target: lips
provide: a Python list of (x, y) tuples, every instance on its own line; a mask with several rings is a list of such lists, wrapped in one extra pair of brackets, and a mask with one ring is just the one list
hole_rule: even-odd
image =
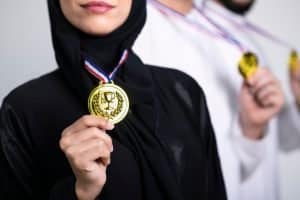
[(109, 4), (103, 1), (91, 1), (87, 3), (80, 6), (87, 10), (93, 13), (98, 14), (103, 14), (113, 9), (115, 6)]

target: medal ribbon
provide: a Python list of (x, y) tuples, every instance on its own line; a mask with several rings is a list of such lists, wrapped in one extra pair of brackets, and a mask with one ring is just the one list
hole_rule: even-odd
[(276, 36), (272, 34), (252, 23), (248, 21), (246, 21), (245, 26), (246, 27), (250, 30), (251, 30), (259, 35), (260, 35), (265, 38), (269, 39), (269, 40), (274, 42), (281, 46), (292, 49), (295, 49), (292, 45)]
[(84, 62), (84, 66), (88, 72), (92, 74), (94, 76), (102, 82), (100, 83), (111, 83), (113, 80), (119, 68), (124, 64), (128, 57), (128, 51), (126, 48), (122, 54), (122, 55), (117, 65), (112, 72), (108, 75), (105, 72), (101, 67), (97, 65), (93, 62), (87, 58), (85, 58)]
[(206, 14), (202, 8), (195, 7), (197, 8), (195, 8), (198, 12), (198, 13), (202, 15), (207, 21), (221, 32), (224, 34), (224, 39), (227, 40), (231, 40), (233, 44), (234, 44), (238, 47), (242, 54), (242, 56), (238, 63), (238, 67), (241, 74), (244, 78), (249, 78), (255, 73), (259, 63), (257, 58), (255, 54), (251, 53), (251, 51), (244, 48), (243, 44), (238, 40), (229, 32), (223, 27), (217, 23), (212, 19), (208, 16)]
[(256, 25), (245, 19), (244, 23), (242, 24), (235, 22), (234, 20), (227, 16), (209, 7), (205, 8), (209, 10), (216, 15), (225, 19), (238, 29), (243, 31), (248, 30), (249, 30), (264, 38), (265, 38), (278, 45), (286, 48), (291, 49), (291, 51), (288, 63), (289, 67), (291, 71), (295, 71), (300, 66), (298, 65), (299, 59), (298, 54), (295, 47), (294, 46), (287, 42), (274, 35), (260, 27)]
[[(197, 31), (205, 34), (210, 36), (211, 37), (223, 40), (238, 48), (240, 51), (244, 52), (245, 50), (240, 43), (228, 34), (227, 34), (219, 28), (214, 25), (219, 31), (220, 32), (215, 32), (210, 30), (203, 25), (187, 18), (186, 16), (179, 12), (161, 3), (156, 0), (148, 0), (148, 2), (152, 4), (155, 8), (165, 16), (169, 18), (172, 18), (179, 19), (183, 22), (195, 29)], [(193, 7), (196, 8), (196, 6)]]
[(220, 34), (222, 34), (224, 39), (229, 41), (233, 44), (243, 53), (247, 52), (247, 50), (241, 42), (239, 41), (223, 27), (217, 23), (205, 14), (204, 10), (202, 8), (198, 8), (196, 5), (195, 8), (198, 12), (201, 15), (212, 25), (220, 31)]
[(207, 22), (211, 24), (213, 27), (217, 29), (217, 32), (209, 30), (208, 28), (201, 24), (188, 19), (186, 16), (168, 7), (161, 3), (156, 0), (148, 0), (157, 10), (167, 17), (179, 19), (185, 23), (189, 25), (195, 29), (212, 37), (223, 40), (237, 48), (242, 54), (242, 56), (238, 63), (239, 68), (240, 72), (243, 76), (243, 77), (248, 78), (252, 76), (255, 72), (258, 65), (258, 61), (256, 55), (250, 52), (233, 36), (225, 29), (216, 23), (211, 19), (207, 16), (205, 14), (202, 9), (198, 8), (195, 4), (193, 7), (199, 14), (205, 18)]
[(223, 14), (222, 14), (215, 10), (209, 7), (204, 7), (209, 10), (215, 14), (225, 19), (229, 22), (236, 27), (241, 30), (246, 30), (246, 29), (250, 30), (255, 33), (281, 46), (292, 49), (296, 49), (291, 44), (283, 40), (260, 27), (245, 19), (245, 23), (241, 24), (236, 22), (229, 17)]

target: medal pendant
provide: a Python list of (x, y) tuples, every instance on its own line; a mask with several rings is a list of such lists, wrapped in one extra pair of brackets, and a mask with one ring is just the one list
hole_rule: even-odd
[(116, 124), (123, 120), (126, 116), (129, 110), (129, 101), (128, 97), (126, 93), (123, 89), (116, 85), (112, 83), (103, 83), (105, 84), (100, 83), (100, 85), (91, 91), (88, 101), (88, 108), (90, 113), (97, 116), (102, 117), (108, 120), (114, 124)]
[(257, 56), (253, 53), (249, 52), (245, 53), (244, 53), (239, 61), (238, 67), (239, 69), (240, 74), (245, 78), (248, 79), (255, 73), (258, 67), (258, 60)]
[(291, 72), (292, 72), (296, 71), (299, 65), (299, 60), (298, 53), (296, 51), (292, 51), (290, 55), (289, 62), (289, 68)]

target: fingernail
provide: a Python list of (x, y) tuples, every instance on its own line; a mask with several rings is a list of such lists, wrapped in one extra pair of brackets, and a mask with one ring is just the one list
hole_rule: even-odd
[(108, 121), (107, 124), (107, 128), (110, 130), (114, 129), (115, 125), (114, 127), (114, 124)]

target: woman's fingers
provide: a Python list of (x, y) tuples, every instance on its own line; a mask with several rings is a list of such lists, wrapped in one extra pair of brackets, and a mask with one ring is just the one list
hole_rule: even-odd
[(114, 125), (110, 122), (100, 117), (95, 116), (91, 115), (85, 115), (79, 119), (70, 126), (63, 131), (62, 135), (69, 135), (75, 132), (76, 132), (92, 127), (97, 127), (104, 130), (112, 130), (114, 127)]
[[(101, 139), (90, 139), (78, 144), (71, 146), (64, 150), (67, 157), (72, 166), (80, 170), (90, 171), (94, 170), (95, 164), (102, 164), (106, 166), (110, 165), (110, 157), (111, 151), (110, 149), (105, 142)], [(101, 163), (98, 162), (101, 161)]]
[(74, 134), (67, 134), (63, 136), (60, 143), (60, 147), (63, 149), (68, 147), (69, 146), (79, 144), (87, 140), (92, 139), (102, 139), (106, 144), (110, 150), (111, 151), (113, 151), (113, 146), (111, 137), (104, 131), (96, 127), (92, 127), (81, 131), (73, 133)]

